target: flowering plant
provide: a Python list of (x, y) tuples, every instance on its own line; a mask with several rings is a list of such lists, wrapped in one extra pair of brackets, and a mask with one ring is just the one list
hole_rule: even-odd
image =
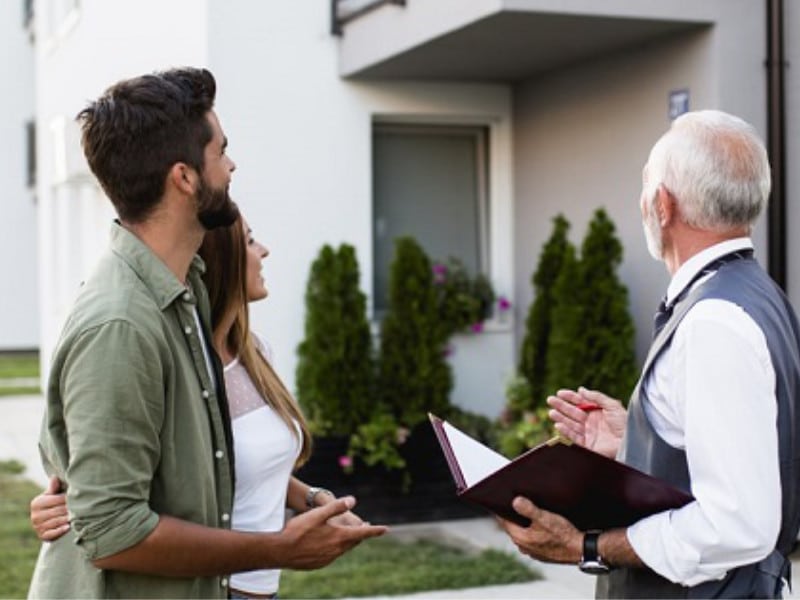
[(436, 291), (437, 306), (444, 338), (465, 330), (480, 333), (483, 329), (483, 322), (491, 316), (495, 299), (495, 295), (491, 285), (485, 275), (481, 274), (471, 277), (461, 260), (451, 257), (445, 262), (434, 262), (432, 266), (434, 287)]

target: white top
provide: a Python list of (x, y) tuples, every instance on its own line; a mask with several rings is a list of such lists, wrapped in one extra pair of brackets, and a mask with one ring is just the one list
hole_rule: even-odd
[[(724, 577), (728, 569), (761, 560), (773, 550), (780, 528), (781, 498), (776, 421), (775, 373), (763, 333), (750, 316), (734, 303), (710, 298), (693, 305), (676, 329), (670, 346), (659, 356), (644, 385), (649, 402), (645, 406), (646, 414), (658, 434), (671, 446), (685, 450), (695, 501), (678, 510), (664, 512), (639, 521), (627, 530), (628, 539), (640, 559), (657, 573), (674, 582), (689, 586)], [(723, 255), (753, 246), (749, 238), (740, 238), (715, 245), (692, 257), (677, 270), (667, 290), (668, 304), (707, 263)], [(715, 275), (711, 274), (699, 280), (697, 284)]]
[[(232, 530), (260, 532), (280, 531), (284, 525), (288, 482), (301, 448), (300, 439), (301, 431), (295, 422), (297, 435), (293, 435), (288, 426), (272, 408), (267, 405), (238, 359), (235, 359), (224, 368), (225, 383), (231, 414), (234, 444), (236, 481), (232, 520)], [(261, 594), (271, 594), (278, 590), (280, 570), (259, 570), (231, 575), (230, 586), (239, 590)]]

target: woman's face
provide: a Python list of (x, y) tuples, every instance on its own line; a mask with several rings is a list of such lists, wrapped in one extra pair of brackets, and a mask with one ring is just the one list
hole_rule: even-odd
[(247, 300), (249, 302), (260, 300), (267, 297), (268, 293), (264, 280), (261, 274), (262, 260), (268, 256), (269, 250), (258, 242), (253, 236), (252, 231), (246, 221), (242, 220), (244, 231), (247, 254), (246, 284)]

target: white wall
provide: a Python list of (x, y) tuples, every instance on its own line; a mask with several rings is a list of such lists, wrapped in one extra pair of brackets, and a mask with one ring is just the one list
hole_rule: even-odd
[[(492, 278), (498, 292), (510, 295), (512, 287), (511, 204), (511, 96), (507, 86), (398, 83), (349, 83), (338, 76), (336, 40), (329, 32), (329, 3), (325, 0), (260, 4), (214, 0), (210, 4), (209, 63), (220, 81), (219, 115), (230, 141), (230, 154), (238, 165), (231, 190), (254, 230), (272, 251), (264, 270), (271, 292), (269, 300), (253, 307), (253, 325), (270, 340), (275, 351), (277, 368), (288, 384), (294, 387), (295, 351), (303, 335), (304, 291), (310, 265), (322, 244), (348, 242), (357, 248), (363, 290), (372, 293), (371, 126), (373, 119), (489, 124), (492, 138)], [(476, 340), (469, 336), (457, 341), (453, 358), (457, 383), (453, 398), (457, 403), (495, 415), (501, 409), (503, 380), (513, 353), (510, 325), (495, 324), (483, 339), (487, 342), (484, 359), (479, 367), (470, 358)], [(472, 381), (459, 373), (471, 369)]]
[[(522, 85), (515, 90), (515, 187), (516, 191), (515, 268), (517, 306), (526, 310), (533, 298), (530, 277), (537, 266), (541, 247), (552, 231), (552, 217), (561, 210), (572, 224), (571, 240), (579, 246), (594, 210), (603, 205), (616, 225), (625, 253), (620, 275), (629, 290), (629, 302), (637, 326), (636, 347), (641, 361), (649, 344), (652, 315), (669, 281), (664, 265), (651, 259), (646, 249), (639, 210), (641, 170), (652, 145), (669, 126), (667, 112), (669, 91), (685, 88), (690, 89), (690, 109), (718, 108), (738, 114), (764, 132), (765, 117), (763, 68), (759, 62), (764, 42), (764, 27), (760, 7), (736, 1), (727, 5), (732, 12), (719, 15), (715, 27), (578, 66)], [(763, 218), (754, 235), (760, 260), (766, 264)], [(522, 318), (517, 325), (518, 344), (523, 334)], [(581, 385), (579, 381), (563, 385)]]
[(73, 118), (90, 100), (96, 98), (110, 85), (121, 79), (171, 67), (184, 65), (203, 66), (206, 62), (206, 12), (202, 4), (193, 0), (141, 0), (134, 2), (95, 0), (79, 0), (78, 10), (58, 13), (57, 7), (69, 4), (60, 0), (38, 0), (35, 5), (36, 23), (36, 67), (39, 179), (37, 190), (39, 201), (39, 290), (42, 360), (44, 371), (64, 319), (82, 280), (88, 275), (107, 243), (113, 211), (88, 170), (79, 145), (79, 134)]
[[(520, 86), (515, 97), (516, 241), (516, 304), (526, 308), (534, 298), (530, 278), (537, 265), (542, 245), (552, 232), (552, 217), (562, 211), (572, 225), (570, 239), (579, 247), (593, 213), (598, 207), (604, 207), (615, 224), (624, 249), (624, 260), (619, 272), (629, 291), (629, 299), (637, 327), (637, 347), (641, 357), (649, 343), (652, 312), (666, 287), (668, 277), (663, 265), (650, 258), (645, 245), (639, 209), (642, 169), (652, 144), (668, 127), (668, 95), (670, 90), (689, 88), (691, 107), (708, 106), (712, 101), (708, 82), (708, 34), (700, 33), (638, 52), (602, 60)], [(519, 320), (521, 341), (523, 323)]]
[(0, 137), (4, 142), (0, 148), (0, 181), (4, 182), (3, 217), (0, 221), (0, 272), (3, 276), (0, 291), (0, 350), (29, 349), (39, 347), (39, 336), (36, 258), (36, 208), (33, 192), (27, 187), (26, 122), (34, 118), (34, 52), (23, 23), (23, 2), (0, 2), (0, 56), (4, 57), (0, 64), (0, 81), (4, 82), (4, 91), (0, 99)]

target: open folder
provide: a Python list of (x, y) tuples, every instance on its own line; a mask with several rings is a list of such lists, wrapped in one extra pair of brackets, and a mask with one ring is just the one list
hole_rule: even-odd
[(511, 461), (436, 416), (428, 414), (455, 482), (458, 496), (487, 509), (507, 520), (527, 527), (529, 520), (515, 512), (510, 504), (516, 496), (526, 497), (539, 507), (564, 516), (580, 530), (603, 530), (630, 525), (646, 516), (685, 505), (694, 500), (691, 495), (643, 472), (557, 437), (527, 451)]

